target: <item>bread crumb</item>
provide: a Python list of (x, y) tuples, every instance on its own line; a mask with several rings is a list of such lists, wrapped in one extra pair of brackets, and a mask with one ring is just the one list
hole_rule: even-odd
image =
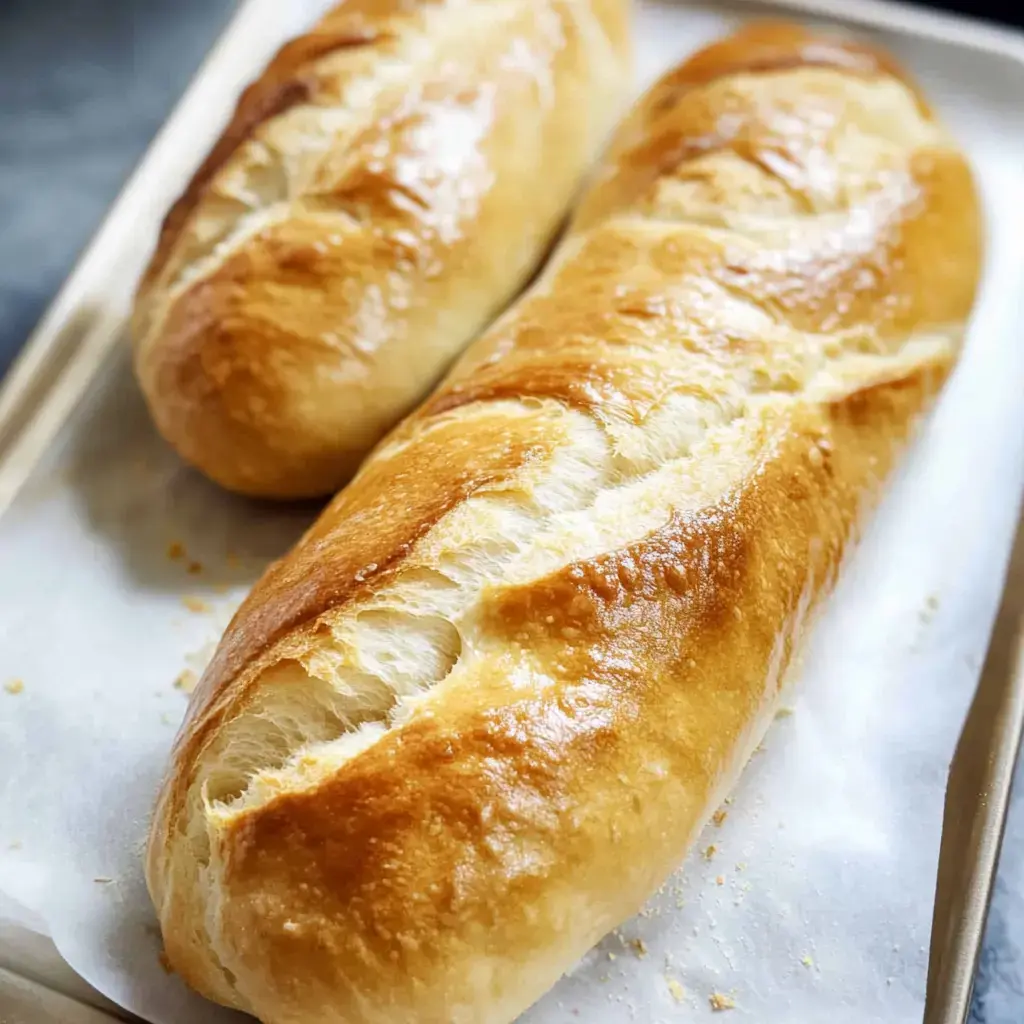
[(714, 857), (717, 852), (717, 848), (714, 844), (710, 844), (703, 852), (703, 856), (705, 860), (710, 861)]
[(923, 608), (918, 611), (918, 618), (923, 625), (928, 625), (934, 617), (939, 607), (939, 600), (933, 593), (927, 597)]
[(811, 968), (814, 966), (814, 962), (812, 958), (809, 954), (805, 954), (805, 955), (801, 957), (801, 964), (807, 968)]
[(728, 816), (728, 812), (723, 809), (719, 809), (712, 817), (713, 824), (717, 827), (721, 827)]
[(641, 938), (637, 938), (630, 941), (630, 944), (638, 958), (642, 959), (646, 957), (648, 952), (646, 945)]
[(732, 806), (734, 802), (734, 797), (725, 797), (724, 804), (727, 806)]
[(723, 886), (725, 882), (725, 879), (723, 875), (718, 875), (716, 878), (716, 885)]
[(185, 558), (186, 552), (184, 547), (179, 541), (175, 541), (170, 543), (167, 549), (167, 556), (169, 560), (176, 561)]
[(617, 955), (613, 952), (609, 951), (607, 954), (608, 960), (613, 962), (617, 959)]
[(775, 714), (775, 719), (784, 719), (790, 717), (794, 714), (794, 710), (789, 707), (780, 707)]
[(681, 983), (674, 978), (666, 977), (666, 982), (670, 994), (676, 1003), (682, 1003), (685, 998), (685, 990)]
[(193, 575), (198, 575), (202, 573), (203, 569), (202, 562), (194, 561), (189, 563), (187, 570), (188, 574)]
[(195, 689), (198, 682), (198, 677), (196, 673), (190, 669), (185, 669), (178, 675), (173, 684), (175, 688), (187, 694), (192, 694)]
[(203, 599), (193, 596), (184, 596), (181, 601), (182, 605), (190, 612), (198, 614), (209, 613), (211, 610), (210, 606)]
[(742, 872), (747, 868), (746, 862), (738, 862), (735, 868), (737, 872)]
[(104, 876), (98, 876), (93, 879), (94, 883), (99, 884), (109, 884), (113, 883), (114, 879), (110, 877)]
[(4, 688), (7, 693), (11, 695), (20, 695), (24, 690), (24, 682), (20, 679), (13, 679), (5, 684)]
[(709, 1003), (713, 1011), (718, 1012), (734, 1009), (736, 1005), (734, 1000), (730, 997), (721, 993), (713, 992), (709, 997)]

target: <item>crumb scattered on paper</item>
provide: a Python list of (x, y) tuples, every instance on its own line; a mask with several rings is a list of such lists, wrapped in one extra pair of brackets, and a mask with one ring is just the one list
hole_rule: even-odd
[(188, 564), (187, 571), (189, 575), (198, 575), (202, 573), (203, 569), (202, 563), (197, 561), (193, 561)]
[(794, 714), (793, 708), (783, 706), (776, 711), (775, 718), (778, 719), (784, 719), (790, 717)]
[(177, 561), (183, 559), (186, 554), (185, 547), (179, 542), (175, 541), (170, 543), (167, 550), (167, 557), (171, 560)]
[(746, 862), (740, 862), (737, 863), (735, 868), (737, 872), (742, 872), (747, 868)]
[(713, 1011), (718, 1012), (734, 1009), (736, 1005), (734, 1000), (730, 997), (721, 993), (713, 992), (709, 997), (709, 1003)]
[(93, 879), (94, 883), (106, 885), (107, 884), (112, 884), (114, 880), (113, 878), (105, 876), (98, 876)]
[(4, 688), (7, 693), (11, 695), (16, 695), (21, 694), (24, 690), (24, 682), (20, 679), (13, 679), (5, 684)]
[(174, 717), (169, 712), (163, 712), (160, 717), (161, 724), (167, 726), (172, 726), (176, 724)]
[(725, 882), (725, 879), (723, 875), (718, 875), (716, 878), (716, 885), (723, 886)]
[(613, 952), (609, 951), (607, 955), (609, 961), (613, 961), (613, 962), (617, 959), (617, 955)]
[(641, 959), (647, 956), (648, 951), (646, 945), (643, 940), (639, 938), (636, 938), (630, 941), (630, 945), (633, 949), (636, 956)]
[(670, 994), (677, 1003), (682, 1003), (685, 998), (685, 990), (681, 983), (674, 978), (666, 977), (666, 982)]
[(728, 814), (727, 810), (719, 809), (712, 817), (713, 824), (717, 827), (721, 827), (726, 819)]
[(704, 860), (710, 861), (714, 857), (717, 852), (717, 848), (714, 844), (710, 844), (703, 852)]
[(183, 692), (190, 695), (194, 690), (198, 682), (198, 676), (192, 669), (184, 669), (174, 681), (174, 687)]
[(801, 964), (807, 968), (811, 968), (814, 966), (814, 962), (812, 958), (809, 954), (805, 954), (801, 959)]
[(727, 806), (731, 806), (734, 802), (734, 798), (730, 796), (725, 798), (724, 803)]
[(182, 598), (182, 605), (189, 611), (198, 614), (210, 613), (211, 609), (210, 605), (200, 598), (190, 595)]

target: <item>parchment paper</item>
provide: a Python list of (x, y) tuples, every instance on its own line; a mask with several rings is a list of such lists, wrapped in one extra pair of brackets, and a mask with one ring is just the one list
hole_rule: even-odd
[[(944, 51), (909, 45), (908, 54), (976, 161), (990, 219), (988, 271), (965, 358), (893, 485), (816, 632), (788, 714), (776, 723), (734, 795), (684, 866), (640, 915), (602, 943), (523, 1019), (531, 1023), (702, 1020), (718, 1007), (759, 1024), (905, 1022), (920, 1020), (946, 772), (986, 645), (1024, 474), (1024, 356), (1017, 243), (1023, 234), (1020, 133), (1007, 130), (1012, 107), (993, 103), (998, 83), (964, 82), (965, 69), (937, 58)], [(312, 507), (283, 510), (231, 498), (183, 467), (153, 432), (121, 352), (0, 525), (0, 912), (43, 921), (68, 962), (97, 989), (155, 1024), (210, 1024), (235, 1018), (191, 995), (159, 966), (159, 937), (144, 889), (139, 858), (152, 800), (193, 674), (199, 674), (231, 612), (268, 560), (282, 553), (316, 512)], [(640, 79), (645, 81), (729, 24), (707, 7), (664, 4), (642, 7)], [(282, 5), (282, 31), (293, 31), (324, 2)]]

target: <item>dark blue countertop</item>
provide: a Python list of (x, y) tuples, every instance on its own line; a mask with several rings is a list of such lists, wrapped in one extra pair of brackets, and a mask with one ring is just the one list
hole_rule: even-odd
[[(133, 166), (161, 124), (235, 5), (227, 0), (0, 0), (0, 376), (5, 371), (69, 270)], [(972, 1018), (973, 1024), (1020, 1024), (1024, 1019), (1024, 790), (1019, 786), (1007, 834), (978, 980)], [(987, 5), (960, 3), (961, 8), (979, 12)]]

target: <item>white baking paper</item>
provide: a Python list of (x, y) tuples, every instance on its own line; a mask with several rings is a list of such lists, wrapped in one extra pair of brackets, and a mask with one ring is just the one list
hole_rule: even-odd
[[(892, 488), (815, 634), (788, 716), (776, 723), (716, 825), (712, 823), (685, 865), (640, 915), (602, 943), (523, 1019), (531, 1023), (700, 1020), (720, 1009), (759, 1024), (907, 1024), (921, 1017), (946, 772), (985, 649), (1024, 475), (1024, 337), (1019, 240), (1024, 237), (1024, 133), (999, 63), (940, 44), (893, 38), (973, 154), (984, 193), (990, 229), (987, 275), (964, 360)], [(151, 428), (122, 351), (0, 525), (0, 892), (42, 919), (67, 961), (102, 993), (156, 1024), (211, 1024), (236, 1018), (191, 995), (159, 963), (159, 939), (142, 881), (140, 854), (151, 804), (193, 673), (198, 674), (235, 605), (269, 559), (284, 552), (316, 510), (275, 508), (231, 498), (180, 465)], [(643, 82), (731, 24), (718, 8), (665, 2), (640, 8), (640, 78)], [(299, 28), (298, 4), (264, 4), (265, 17), (281, 19), (282, 32)]]

